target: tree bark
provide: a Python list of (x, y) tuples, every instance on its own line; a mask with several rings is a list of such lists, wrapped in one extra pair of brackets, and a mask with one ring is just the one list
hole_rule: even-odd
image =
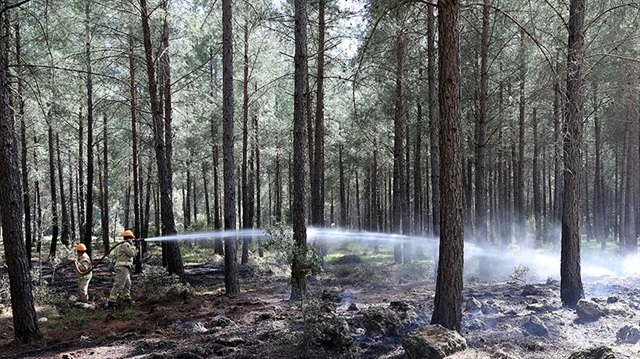
[[(404, 81), (403, 77), (404, 67), (404, 62), (405, 40), (404, 34), (398, 32), (395, 39), (396, 46), (395, 53), (396, 57), (395, 90), (394, 133), (394, 144), (393, 157), (394, 155), (393, 170), (392, 213), (391, 233), (401, 233), (408, 223), (403, 223), (404, 216), (406, 179), (405, 178), (405, 149), (404, 144), (405, 138), (406, 124), (404, 110)], [(394, 259), (395, 263), (403, 263), (402, 244), (394, 244)]]
[(85, 228), (84, 235), (82, 241), (87, 246), (87, 255), (92, 256), (92, 240), (93, 218), (93, 181), (94, 173), (93, 140), (93, 129), (94, 125), (93, 112), (93, 85), (91, 55), (91, 43), (92, 33), (90, 27), (90, 7), (91, 1), (85, 2), (86, 30), (85, 57), (87, 71), (86, 78), (87, 104), (87, 158), (86, 199), (85, 204), (86, 204), (84, 228)]
[(605, 250), (607, 245), (606, 216), (604, 200), (604, 187), (602, 171), (602, 130), (598, 113), (598, 99), (597, 82), (593, 82), (593, 105), (594, 127), (595, 155), (594, 180), (594, 196), (593, 200), (594, 218), (594, 230), (597, 240), (600, 241), (602, 250)]
[(324, 211), (325, 191), (324, 187), (325, 177), (325, 160), (324, 156), (325, 148), (324, 101), (324, 75), (325, 53), (325, 16), (326, 0), (319, 0), (318, 5), (318, 40), (316, 97), (315, 122), (313, 164), (313, 169), (311, 179), (311, 204), (312, 218), (311, 223), (316, 226), (324, 226)]
[(432, 220), (432, 234), (435, 238), (440, 236), (441, 207), (440, 176), (439, 139), (440, 127), (437, 118), (437, 100), (436, 64), (435, 31), (435, 17), (433, 8), (428, 6), (427, 31), (427, 76), (429, 99), (428, 105), (429, 109), (429, 126), (430, 148), (431, 172), (431, 181), (433, 209)]
[(516, 167), (514, 189), (514, 210), (516, 218), (516, 243), (524, 243), (526, 236), (525, 226), (526, 214), (524, 176), (524, 171), (525, 131), (525, 101), (526, 68), (525, 53), (525, 34), (523, 28), (520, 31), (520, 64), (519, 101), (518, 130), (518, 139)]
[(534, 108), (532, 117), (533, 133), (534, 138), (533, 143), (534, 148), (533, 153), (532, 173), (533, 183), (533, 198), (534, 208), (535, 230), (535, 240), (536, 246), (541, 246), (543, 238), (542, 223), (543, 220), (542, 215), (542, 202), (540, 172), (539, 166), (540, 148), (538, 134), (538, 121), (536, 108)]
[[(165, 106), (163, 119), (163, 110), (158, 93), (158, 85), (155, 74), (155, 63), (153, 59), (153, 52), (149, 22), (149, 15), (146, 0), (140, 0), (143, 36), (146, 65), (153, 123), (154, 142), (160, 189), (160, 206), (162, 230), (162, 235), (172, 235), (176, 233), (175, 222), (173, 211), (172, 188), (171, 178), (172, 174), (170, 165), (171, 157), (171, 135), (170, 118), (171, 114), (170, 79), (168, 75), (169, 71), (168, 36), (168, 24), (165, 16), (163, 35), (162, 68), (165, 91)], [(184, 282), (184, 270), (178, 244), (172, 241), (165, 244), (168, 273), (177, 274)], [(163, 8), (166, 13), (168, 5), (167, 1), (163, 1)]]
[(60, 190), (61, 215), (62, 213), (61, 222), (62, 227), (61, 234), (61, 241), (65, 246), (69, 246), (69, 222), (67, 208), (67, 203), (65, 199), (64, 182), (64, 176), (61, 158), (60, 149), (60, 145), (59, 136), (56, 132), (56, 152), (58, 168), (58, 178)]
[[(109, 201), (109, 167), (108, 144), (108, 123), (106, 114), (103, 114), (103, 145), (102, 188), (101, 209), (101, 226), (102, 242), (106, 253), (109, 248), (109, 214), (110, 210)], [(140, 234), (137, 228), (136, 231), (137, 235), (141, 235)]]
[(22, 75), (22, 48), (20, 24), (16, 23), (15, 27), (16, 55), (16, 62), (18, 66), (17, 71), (17, 88), (18, 114), (20, 121), (21, 151), (21, 159), (23, 198), (24, 223), (26, 252), (29, 267), (31, 267), (32, 249), (32, 231), (31, 229), (32, 223), (31, 207), (29, 191), (29, 168), (27, 163), (28, 151), (26, 132), (25, 102), (23, 97), (24, 89)]
[[(235, 183), (234, 144), (234, 112), (233, 69), (233, 40), (232, 13), (233, 5), (231, 0), (222, 0), (223, 45), (223, 144), (224, 220), (224, 229), (229, 230), (236, 230), (235, 191), (234, 187)], [(227, 295), (237, 295), (240, 291), (238, 276), (236, 238), (226, 238), (224, 243), (225, 259), (225, 287)]]
[(462, 162), (460, 157), (461, 149), (460, 80), (460, 66), (459, 51), (460, 37), (459, 16), (460, 2), (456, 0), (438, 0), (439, 16), (439, 66), (441, 135), (440, 143), (442, 166), (441, 183), (442, 189), (441, 232), (437, 279), (433, 313), (431, 323), (441, 325), (448, 329), (460, 331), (462, 315), (463, 264), (464, 242), (462, 210)]
[(583, 118), (582, 107), (583, 102), (582, 95), (584, 48), (584, 35), (583, 31), (586, 6), (586, 0), (571, 0), (568, 33), (567, 88), (566, 120), (563, 147), (565, 154), (564, 189), (562, 219), (561, 278), (561, 299), (564, 306), (573, 307), (584, 295), (581, 277), (580, 258), (580, 197), (581, 155)]
[[(135, 60), (133, 38), (134, 38), (132, 33), (130, 33), (129, 48), (129, 74), (130, 96), (131, 123), (132, 137), (132, 170), (134, 190), (134, 228), (135, 232), (133, 233), (140, 235), (142, 231), (141, 224), (141, 208), (140, 203), (142, 188), (140, 178), (140, 169), (138, 143), (137, 94), (136, 83)], [(138, 272), (137, 263), (136, 265), (136, 272)]]
[[(0, 187), (0, 215), (2, 226), (2, 235), (10, 287), (14, 337), (16, 343), (27, 343), (41, 339), (41, 334), (39, 330), (32, 292), (33, 284), (22, 229), (23, 203), (17, 142), (10, 102), (10, 83), (7, 70), (8, 60), (6, 56), (5, 41), (0, 41)], [(0, 6), (3, 10), (8, 4), (2, 0)], [(5, 22), (0, 20), (0, 26), (4, 26)], [(0, 33), (4, 33), (4, 29), (0, 29)], [(8, 16), (5, 11), (4, 16)]]
[(305, 127), (308, 111), (306, 99), (308, 94), (308, 65), (307, 42), (307, 17), (305, 0), (294, 0), (294, 33), (295, 41), (294, 64), (294, 103), (293, 126), (293, 151), (294, 155), (292, 169), (292, 204), (291, 208), (294, 245), (296, 253), (293, 258), (291, 272), (291, 300), (299, 300), (305, 297), (307, 292), (306, 279), (308, 272), (304, 259), (308, 250), (307, 245), (307, 238), (305, 222), (305, 150), (306, 146)]
[(52, 234), (49, 257), (53, 259), (56, 255), (57, 245), (59, 230), (59, 223), (57, 205), (57, 197), (56, 178), (55, 152), (54, 137), (51, 123), (52, 121), (52, 109), (50, 108), (47, 115), (48, 119), (48, 137), (49, 159), (49, 175), (51, 199), (51, 205), (52, 217), (51, 222), (52, 230)]
[[(488, 243), (488, 227), (487, 220), (488, 212), (487, 197), (488, 193), (487, 178), (487, 137), (488, 115), (489, 93), (489, 61), (488, 57), (489, 51), (489, 3), (483, 4), (482, 19), (481, 57), (479, 107), (479, 112), (476, 123), (475, 132), (475, 235), (477, 243), (482, 247), (486, 247)], [(481, 256), (479, 262), (479, 272), (481, 278), (488, 278), (490, 274), (490, 264), (489, 259), (485, 256)]]

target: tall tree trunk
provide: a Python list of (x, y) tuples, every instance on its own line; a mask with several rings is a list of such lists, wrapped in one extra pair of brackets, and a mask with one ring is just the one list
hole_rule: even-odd
[[(255, 212), (256, 224), (256, 228), (261, 228), (262, 224), (261, 219), (262, 212), (261, 207), (261, 174), (260, 151), (260, 146), (258, 126), (259, 125), (257, 113), (253, 119), (253, 123), (255, 151), (255, 198), (256, 198), (255, 202), (256, 214)], [(262, 239), (259, 239), (259, 244), (258, 255), (262, 258), (264, 254), (263, 250)]]
[(568, 33), (567, 88), (566, 120), (563, 147), (565, 154), (564, 187), (564, 199), (562, 217), (561, 280), (561, 299), (564, 306), (574, 307), (584, 295), (581, 277), (580, 258), (580, 198), (581, 154), (583, 117), (582, 108), (583, 100), (582, 95), (584, 48), (584, 24), (586, 0), (571, 0)]
[(305, 260), (308, 249), (305, 221), (305, 161), (304, 157), (305, 145), (305, 123), (308, 113), (306, 98), (308, 94), (307, 23), (306, 0), (294, 0), (294, 33), (295, 41), (294, 64), (294, 103), (293, 126), (293, 152), (294, 156), (292, 170), (292, 205), (291, 209), (292, 217), (293, 237), (296, 254), (293, 259), (291, 271), (291, 300), (299, 300), (305, 297), (307, 292), (306, 283), (306, 278), (308, 271), (305, 265)]
[(356, 224), (356, 228), (358, 231), (362, 230), (361, 212), (360, 193), (360, 188), (358, 172), (356, 169), (355, 174), (355, 179), (356, 211), (356, 217), (357, 219)]
[(437, 120), (437, 103), (438, 99), (437, 94), (436, 69), (435, 28), (435, 16), (432, 7), (428, 7), (427, 30), (427, 76), (429, 99), (429, 126), (430, 148), (431, 172), (431, 181), (433, 209), (432, 224), (433, 229), (432, 234), (435, 238), (440, 236), (441, 206), (440, 163), (439, 134), (441, 129)]
[(84, 238), (85, 209), (84, 205), (85, 201), (84, 192), (84, 118), (82, 110), (80, 106), (78, 117), (78, 124), (79, 128), (78, 135), (78, 172), (76, 189), (77, 189), (76, 195), (78, 212), (78, 221), (81, 243)]
[(67, 208), (67, 203), (65, 199), (64, 182), (64, 176), (61, 158), (60, 149), (60, 145), (59, 136), (56, 132), (56, 144), (58, 171), (58, 178), (60, 190), (61, 214), (62, 214), (61, 221), (62, 228), (61, 233), (61, 241), (65, 246), (69, 246), (69, 222)]
[(525, 96), (526, 70), (525, 34), (523, 29), (520, 30), (520, 65), (519, 102), (517, 159), (516, 164), (514, 195), (514, 210), (516, 218), (516, 243), (524, 243), (526, 236), (525, 225), (526, 213), (524, 177), (525, 126), (525, 104), (526, 100)]
[[(141, 235), (142, 238), (147, 238), (149, 235), (150, 210), (151, 186), (152, 164), (150, 161), (147, 168), (146, 189), (144, 210), (144, 214), (142, 222)], [(156, 209), (157, 212), (157, 206)]]
[[(554, 101), (553, 105), (554, 125), (554, 181), (553, 204), (553, 209), (552, 222), (556, 224), (561, 222), (562, 214), (562, 210), (563, 170), (563, 161), (562, 148), (563, 140), (561, 103), (561, 95), (560, 82), (558, 79), (554, 84)], [(556, 68), (556, 73), (559, 73), (560, 66), (558, 61)]]
[(604, 187), (602, 171), (602, 130), (598, 113), (598, 99), (597, 82), (594, 81), (593, 86), (593, 105), (594, 127), (595, 155), (594, 180), (594, 196), (593, 200), (594, 218), (594, 230), (596, 238), (601, 244), (602, 251), (606, 249), (607, 242), (606, 223), (606, 215), (604, 201)]
[[(191, 172), (189, 169), (192, 164), (189, 160), (187, 162), (186, 183), (183, 183), (183, 208), (184, 214), (183, 218), (185, 230), (190, 230), (192, 226), (191, 221), (191, 200), (192, 196), (191, 189)], [(192, 157), (192, 154), (189, 155)]]
[[(70, 233), (71, 237), (74, 242), (77, 240), (76, 231), (76, 219), (74, 203), (75, 199), (74, 198), (74, 190), (73, 171), (69, 171), (67, 180), (69, 189), (69, 207), (70, 229)], [(68, 163), (72, 163), (70, 149), (67, 153), (67, 157)]]
[[(105, 252), (109, 249), (109, 214), (110, 210), (109, 201), (109, 168), (108, 145), (108, 123), (106, 114), (103, 114), (103, 151), (102, 182), (101, 213), (101, 225), (102, 241)], [(141, 235), (140, 234), (137, 228), (136, 231), (137, 235)]]
[(87, 104), (87, 166), (86, 191), (85, 230), (82, 242), (86, 245), (88, 255), (92, 256), (92, 241), (93, 219), (93, 179), (94, 175), (93, 154), (93, 129), (94, 125), (93, 114), (93, 88), (91, 54), (91, 44), (92, 32), (90, 26), (90, 8), (91, 0), (85, 3), (86, 38), (85, 49), (85, 58), (87, 71), (86, 78)]
[[(129, 49), (129, 74), (130, 96), (131, 123), (132, 137), (132, 165), (134, 192), (134, 233), (140, 235), (142, 231), (141, 226), (141, 208), (140, 203), (142, 188), (140, 178), (140, 167), (139, 160), (137, 118), (137, 95), (135, 69), (135, 59), (133, 39), (134, 39), (133, 34), (130, 32)], [(136, 266), (136, 272), (138, 272), (138, 268)]]
[(202, 173), (204, 190), (205, 200), (205, 206), (206, 220), (207, 228), (211, 228), (211, 227), (213, 223), (211, 215), (210, 206), (209, 188), (208, 187), (207, 162), (202, 162)]
[(47, 115), (48, 119), (48, 137), (49, 159), (49, 176), (51, 196), (52, 234), (49, 256), (50, 258), (54, 258), (56, 254), (59, 229), (59, 225), (57, 203), (56, 172), (56, 167), (54, 159), (55, 157), (55, 149), (53, 131), (51, 123), (53, 121), (52, 116), (52, 109), (50, 108)]
[(312, 219), (311, 223), (316, 226), (324, 226), (324, 210), (325, 192), (324, 188), (325, 176), (325, 161), (324, 154), (325, 150), (324, 99), (324, 75), (325, 53), (325, 16), (326, 0), (319, 0), (318, 5), (318, 41), (316, 97), (314, 142), (313, 165), (314, 166), (311, 178), (311, 203)]
[(439, 250), (439, 259), (434, 307), (431, 323), (441, 325), (448, 329), (460, 331), (462, 315), (463, 264), (464, 242), (461, 194), (462, 190), (461, 134), (462, 130), (460, 108), (460, 66), (459, 53), (460, 37), (459, 16), (460, 2), (456, 0), (438, 0), (439, 16), (439, 38), (440, 104), (441, 134), (440, 143), (442, 166), (442, 207), (441, 234)]
[(276, 157), (275, 171), (274, 198), (275, 196), (274, 205), (274, 218), (277, 223), (282, 222), (283, 218), (282, 217), (282, 200), (283, 196), (282, 191), (282, 172), (280, 163), (280, 156), (279, 153)]
[[(231, 0), (222, 0), (223, 47), (223, 150), (224, 194), (224, 229), (229, 230), (236, 230), (235, 192), (234, 185), (235, 180), (234, 147), (234, 112), (233, 69), (233, 46), (232, 13), (233, 5)], [(240, 291), (238, 276), (236, 238), (225, 238), (225, 287), (227, 295), (237, 295)]]
[(344, 158), (343, 157), (344, 147), (341, 143), (339, 146), (339, 186), (340, 208), (340, 226), (345, 227), (347, 226), (347, 215), (346, 186)]
[[(165, 16), (163, 31), (163, 46), (161, 66), (165, 88), (164, 93), (165, 98), (164, 119), (163, 110), (158, 93), (158, 86), (152, 52), (151, 36), (149, 22), (149, 15), (146, 0), (140, 0), (140, 4), (146, 65), (153, 123), (154, 142), (160, 189), (160, 207), (162, 227), (162, 235), (172, 235), (176, 233), (175, 222), (173, 211), (171, 168), (170, 164), (171, 158), (171, 137), (170, 118), (171, 114), (170, 79), (168, 75), (169, 71), (168, 36), (168, 21)], [(165, 242), (166, 255), (168, 271), (171, 274), (177, 274), (184, 282), (184, 270), (179, 248), (176, 242)], [(163, 8), (167, 13), (168, 9), (167, 1), (163, 1)]]
[(630, 81), (625, 89), (626, 97), (625, 105), (626, 119), (621, 173), (620, 198), (620, 242), (621, 250), (625, 252), (634, 251), (635, 233), (635, 207), (634, 202), (635, 186), (634, 173), (636, 160), (637, 138), (637, 116), (635, 112), (635, 97), (633, 94), (633, 85)]
[[(400, 233), (408, 223), (402, 223), (404, 216), (403, 210), (405, 202), (404, 194), (406, 185), (405, 180), (405, 150), (404, 146), (406, 126), (404, 110), (404, 88), (403, 83), (405, 40), (404, 34), (398, 33), (396, 36), (396, 47), (395, 51), (396, 57), (395, 90), (394, 134), (394, 147), (393, 154), (394, 158), (393, 167), (392, 215), (391, 228), (391, 233)], [(402, 248), (402, 244), (394, 244), (394, 259), (395, 263), (403, 263)]]
[[(423, 123), (423, 117), (422, 104), (421, 100), (417, 100), (417, 120), (415, 134), (413, 179), (414, 177), (414, 206), (413, 210), (414, 214), (414, 220), (413, 233), (416, 235), (421, 235), (424, 229), (423, 220), (423, 192), (422, 173), (423, 171), (421, 166), (422, 160), (422, 145)], [(423, 69), (419, 68), (419, 78), (421, 82), (423, 81), (422, 77)], [(429, 170), (426, 167), (425, 170)]]
[[(487, 197), (488, 193), (487, 182), (487, 128), (488, 124), (489, 80), (489, 61), (488, 57), (489, 49), (489, 3), (483, 4), (482, 26), (481, 55), (479, 112), (476, 123), (475, 130), (475, 227), (475, 237), (478, 244), (483, 247), (486, 247), (488, 243), (488, 231), (487, 218), (488, 212)], [(481, 256), (479, 262), (479, 270), (481, 278), (488, 278), (490, 274), (490, 264), (489, 259), (485, 256)]]
[[(10, 287), (14, 337), (16, 343), (27, 343), (38, 340), (42, 337), (39, 330), (32, 292), (33, 288), (29, 264), (22, 229), (23, 205), (23, 199), (18, 158), (18, 149), (13, 117), (11, 112), (10, 89), (10, 83), (8, 75), (8, 60), (6, 56), (5, 42), (0, 40), (0, 204), (0, 216), (2, 224), (2, 235)], [(0, 8), (5, 11), (6, 1), (2, 0), (0, 4)], [(3, 11), (0, 14), (9, 15)], [(5, 22), (0, 20), (0, 25)]]
[[(250, 37), (248, 19), (249, 18), (245, 17), (244, 30), (243, 76), (243, 100), (242, 107), (243, 111), (242, 116), (243, 123), (242, 136), (242, 163), (241, 170), (242, 182), (241, 187), (242, 209), (242, 228), (251, 228), (253, 224), (251, 218), (251, 212), (250, 208), (251, 204), (249, 189), (249, 154), (250, 150), (249, 141), (249, 84), (250, 80), (249, 75), (249, 39)], [(241, 240), (243, 241), (241, 260), (241, 264), (247, 264), (249, 257), (249, 249), (251, 238), (246, 236)]]
[(32, 250), (32, 236), (31, 223), (32, 219), (30, 198), (29, 191), (29, 172), (27, 163), (28, 149), (26, 133), (26, 123), (24, 94), (22, 72), (22, 57), (21, 52), (22, 46), (21, 37), (20, 24), (16, 23), (15, 27), (16, 55), (16, 62), (18, 66), (16, 78), (17, 78), (18, 114), (20, 121), (21, 151), (21, 159), (23, 199), (24, 223), (26, 252), (28, 265), (31, 266)]
[(540, 176), (539, 161), (540, 154), (538, 132), (538, 121), (536, 108), (534, 108), (532, 117), (533, 133), (534, 138), (533, 143), (534, 148), (533, 155), (532, 171), (533, 183), (533, 198), (534, 208), (535, 230), (535, 240), (536, 246), (541, 246), (543, 238), (542, 223), (542, 204)]

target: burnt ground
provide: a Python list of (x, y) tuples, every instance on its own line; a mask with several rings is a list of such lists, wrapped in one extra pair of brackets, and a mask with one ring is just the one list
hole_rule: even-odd
[[(435, 286), (433, 262), (428, 259), (405, 265), (391, 265), (388, 260), (376, 261), (380, 253), (362, 251), (328, 258), (323, 272), (309, 279), (310, 298), (302, 303), (288, 302), (290, 290), (286, 268), (272, 259), (251, 258), (250, 264), (240, 266), (241, 295), (231, 298), (224, 294), (224, 270), (220, 259), (208, 264), (186, 264), (188, 286), (181, 285), (159, 274), (163, 270), (146, 264), (144, 274), (134, 276), (134, 304), (113, 309), (104, 306), (111, 283), (111, 273), (103, 266), (99, 266), (90, 285), (93, 305), (85, 308), (72, 302), (76, 282), (70, 269), (57, 271), (52, 282), (50, 265), (43, 265), (43, 279), (49, 283), (46, 290), (36, 290), (37, 308), (43, 340), (30, 345), (18, 346), (12, 343), (11, 312), (6, 299), (0, 315), (0, 357), (5, 358), (277, 358), (408, 358), (401, 341), (411, 329), (428, 324), (432, 312)], [(462, 333), (469, 346), (468, 350), (449, 356), (454, 359), (501, 358), (568, 358), (572, 352), (597, 345), (609, 346), (621, 358), (640, 358), (640, 328), (640, 279), (629, 277), (593, 277), (584, 279), (585, 297), (590, 305), (580, 317), (577, 310), (561, 307), (559, 282), (551, 279), (530, 280), (526, 278), (526, 270), (515, 268), (511, 274), (502, 280), (482, 282), (467, 274), (465, 280)]]

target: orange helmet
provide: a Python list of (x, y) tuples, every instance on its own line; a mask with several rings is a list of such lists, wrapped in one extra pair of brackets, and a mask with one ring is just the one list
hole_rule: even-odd
[(87, 251), (87, 247), (83, 243), (79, 243), (76, 247), (76, 250), (79, 251)]
[(130, 238), (135, 238), (134, 233), (130, 230), (125, 230), (122, 234), (123, 237), (125, 238), (132, 237)]

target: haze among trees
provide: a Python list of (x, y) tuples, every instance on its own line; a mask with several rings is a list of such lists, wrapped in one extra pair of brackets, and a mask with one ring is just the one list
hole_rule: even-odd
[[(4, 257), (10, 279), (15, 339), (24, 343), (40, 338), (33, 304), (30, 269), (73, 243), (84, 242), (93, 256), (106, 252), (122, 229), (129, 228), (143, 238), (191, 231), (262, 228), (282, 223), (292, 226), (294, 243), (304, 253), (308, 250), (306, 225), (440, 238), (438, 284), (432, 322), (460, 331), (464, 241), (500, 249), (516, 246), (562, 251), (562, 304), (573, 307), (583, 294), (580, 270), (580, 241), (597, 241), (603, 250), (615, 246), (624, 254), (637, 252), (640, 227), (640, 118), (638, 109), (639, 9), (636, 4), (619, 1), (554, 0), (536, 3), (514, 0), (473, 3), (455, 0), (423, 1), (379, 0), (259, 1), (145, 0), (113, 1), (1, 0), (0, 25), (0, 203)], [(238, 266), (259, 243), (228, 238), (216, 244), (216, 253), (225, 255), (225, 288), (228, 295), (239, 294)], [(163, 264), (169, 273), (184, 277), (184, 266), (178, 242), (163, 243)], [(293, 261), (291, 300), (304, 297), (307, 268)], [(399, 266), (425, 254), (409, 243), (395, 247), (395, 261)], [(480, 279), (491, 279), (491, 262), (486, 258), (479, 261)]]

